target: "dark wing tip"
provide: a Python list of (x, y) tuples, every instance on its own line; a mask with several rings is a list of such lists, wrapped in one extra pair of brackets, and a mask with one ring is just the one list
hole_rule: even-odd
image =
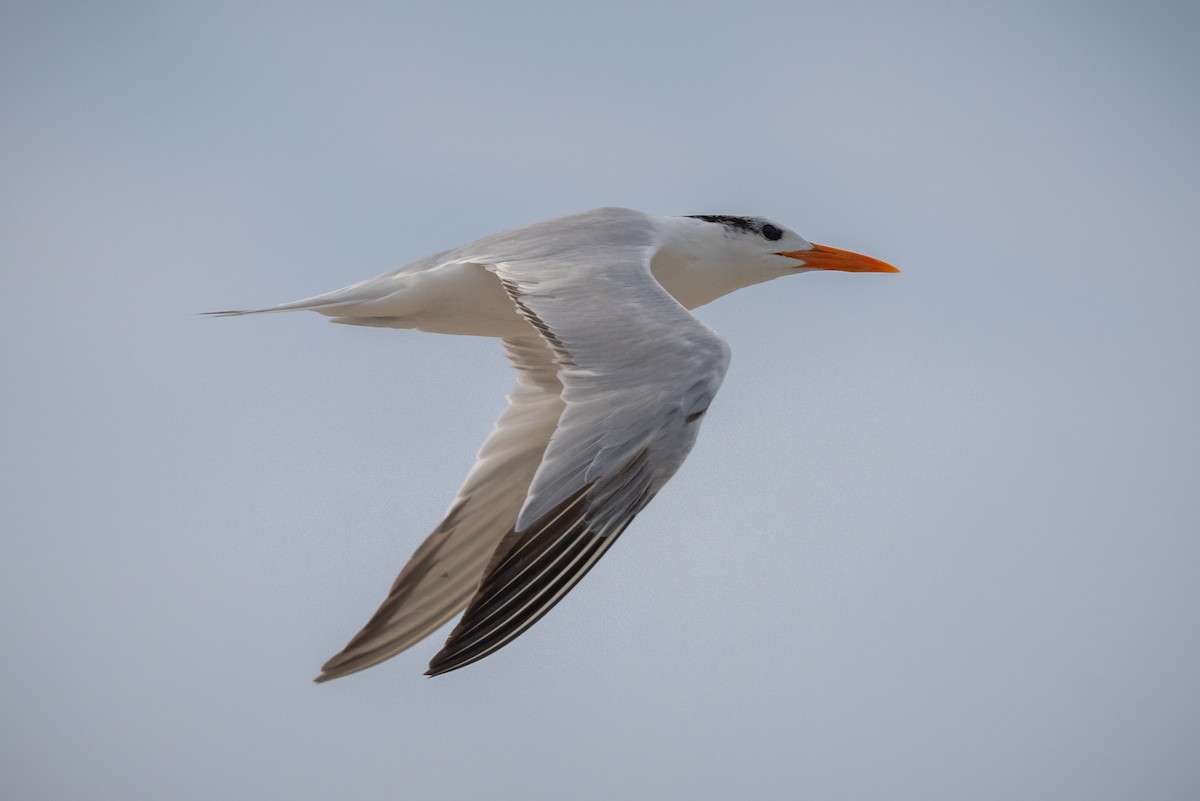
[(423, 675), (427, 677), (432, 677), (444, 674), (452, 671), (460, 667), (464, 667), (467, 663), (450, 665), (448, 663), (448, 659), (439, 659), (444, 651), (431, 661), (428, 668)]
[(456, 670), (486, 657), (511, 642), (544, 616), (582, 579), (613, 544), (653, 494), (648, 485), (642, 453), (616, 475), (605, 480), (630, 488), (624, 502), (614, 509), (601, 500), (599, 509), (592, 505), (594, 484), (581, 488), (524, 531), (509, 533), (500, 545), (477, 592), (441, 651), (431, 661), (426, 675), (433, 676)]
[(440, 675), (478, 661), (506, 645), (530, 627), (553, 607), (590, 569), (615, 540), (621, 531), (598, 533), (592, 528), (587, 494), (592, 487), (586, 486), (575, 492), (533, 525), (521, 532), (511, 531), (501, 543), (475, 596), (440, 652), (431, 661), (426, 675)]

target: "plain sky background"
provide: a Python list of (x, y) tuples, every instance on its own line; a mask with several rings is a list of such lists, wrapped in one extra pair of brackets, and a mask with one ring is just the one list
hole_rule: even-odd
[[(0, 9), (0, 260), (3, 267), (0, 594), (0, 794), (13, 799), (973, 799), (1187, 799), (1200, 797), (1200, 260), (1200, 5), (1179, 3), (122, 3), (5, 2)], [(699, 311), (732, 344), (735, 360), (688, 463), (584, 582), (530, 632), (488, 660), (435, 680), (420, 675), (446, 632), (369, 671), (319, 687), (309, 680), (373, 612), (402, 563), (441, 516), (503, 404), (511, 375), (494, 341), (329, 325), (315, 314), (212, 320), (195, 312), (278, 303), (335, 288), (503, 228), (605, 204), (669, 214), (766, 214), (819, 242), (868, 253), (902, 267), (902, 275), (813, 274), (754, 287)]]

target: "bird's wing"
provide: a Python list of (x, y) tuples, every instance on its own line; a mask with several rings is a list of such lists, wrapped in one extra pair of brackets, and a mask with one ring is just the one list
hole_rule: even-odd
[(500, 543), (460, 623), (430, 665), (429, 675), (451, 671), (489, 655), (525, 631), (581, 579), (636, 515), (676, 471), (694, 443), (700, 421), (723, 378), (730, 356), (725, 342), (677, 303), (654, 279), (648, 266), (660, 243), (651, 217), (613, 210), (611, 225), (590, 226), (585, 242), (568, 230), (559, 248), (546, 233), (528, 258), (508, 258), (490, 264), (517, 306), (554, 352), (566, 407), (543, 456), (516, 524)]
[(540, 460), (564, 408), (557, 368), (543, 340), (536, 336), (504, 340), (505, 349), (519, 376), (509, 398), (509, 405), (481, 450), (476, 462), (442, 523), (431, 533), (402, 570), (381, 607), (347, 646), (324, 665), (317, 682), (332, 679), (370, 667), (404, 650), (425, 637), (462, 609), (479, 583), (485, 567), (503, 536), (513, 528)]

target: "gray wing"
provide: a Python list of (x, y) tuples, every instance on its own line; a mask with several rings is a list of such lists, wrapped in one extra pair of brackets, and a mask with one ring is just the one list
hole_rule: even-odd
[(340, 677), (384, 661), (426, 637), (463, 608), (479, 584), (484, 569), (504, 535), (512, 529), (538, 465), (563, 410), (562, 388), (552, 356), (542, 340), (536, 337), (503, 340), (507, 354), (518, 373), (518, 381), (509, 396), (509, 405), (479, 453), (476, 463), (441, 524), (427, 538), (400, 573), (381, 607), (347, 646), (324, 665), (318, 682)]
[(679, 467), (695, 441), (699, 423), (722, 380), (730, 358), (726, 344), (674, 300), (651, 276), (649, 265), (659, 241), (651, 217), (605, 209), (613, 224), (589, 227), (582, 246), (579, 231), (563, 234), (571, 245), (555, 248), (550, 234), (543, 237), (532, 258), (508, 259), (490, 264), (523, 315), (537, 328), (555, 355), (565, 408), (541, 461), (515, 525), (501, 540), (463, 617), (429, 667), (430, 676), (453, 670), (487, 656), (524, 632), (581, 579)]

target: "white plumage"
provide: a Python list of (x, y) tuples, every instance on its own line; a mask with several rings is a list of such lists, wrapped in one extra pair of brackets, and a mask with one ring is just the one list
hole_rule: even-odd
[(516, 228), (412, 263), (378, 277), (327, 294), (267, 309), (216, 313), (224, 315), (311, 309), (342, 323), (500, 337), (519, 378), (504, 412), (444, 519), (404, 567), (379, 610), (346, 647), (323, 666), (319, 682), (364, 669), (407, 649), (466, 607), (466, 613), (430, 666), (429, 674), (445, 673), (485, 657), (521, 634), (573, 587), (678, 468), (695, 442), (700, 421), (720, 385), (730, 358), (726, 343), (687, 311), (742, 287), (810, 269), (895, 272), (893, 267), (868, 257), (811, 244), (793, 232), (761, 218), (724, 216), (658, 217), (627, 209), (603, 208)]

